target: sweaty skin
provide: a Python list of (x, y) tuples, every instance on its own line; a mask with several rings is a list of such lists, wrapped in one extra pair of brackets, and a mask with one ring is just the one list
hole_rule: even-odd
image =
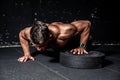
[[(52, 48), (60, 48), (65, 46), (65, 44), (66, 46), (71, 37), (76, 36), (74, 35), (80, 34), (79, 37), (80, 35), (80, 39), (79, 43), (82, 43), (86, 45), (90, 34), (90, 28), (91, 24), (90, 21), (86, 20), (78, 20), (80, 21), (75, 21), (68, 24), (69, 23), (56, 22), (50, 23), (52, 24), (47, 24), (48, 28), (50, 32), (50, 36), (48, 40), (44, 43), (42, 45), (34, 44), (35, 48), (39, 51), (42, 51), (46, 49), (47, 47)], [(23, 50), (24, 56), (20, 57), (18, 60), (18, 61), (23, 62), (25, 62), (30, 59), (34, 61), (34, 57), (31, 56), (29, 46), (29, 42), (31, 41), (30, 34), (31, 27), (28, 27), (20, 31), (19, 36), (20, 42)], [(70, 52), (72, 52), (74, 54), (85, 54), (83, 53), (87, 54), (88, 53), (85, 48), (76, 47), (78, 48), (71, 49)]]

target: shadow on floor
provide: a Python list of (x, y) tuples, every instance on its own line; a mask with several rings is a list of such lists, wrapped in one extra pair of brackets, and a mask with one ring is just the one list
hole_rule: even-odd
[(59, 59), (60, 55), (59, 51), (47, 50), (42, 52), (36, 51), (30, 54), (34, 57), (41, 54), (42, 55), (46, 56), (51, 57), (51, 58), (50, 62), (53, 63), (59, 63)]

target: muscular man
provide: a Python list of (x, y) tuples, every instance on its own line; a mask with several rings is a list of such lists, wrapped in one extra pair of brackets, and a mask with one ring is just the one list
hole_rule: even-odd
[(20, 57), (18, 60), (18, 61), (23, 62), (25, 62), (30, 59), (34, 61), (34, 57), (31, 56), (29, 46), (29, 45), (30, 40), (38, 51), (43, 51), (48, 48), (54, 48), (52, 49), (67, 47), (65, 46), (70, 45), (71, 41), (74, 45), (75, 40), (74, 42), (74, 36), (79, 35), (80, 38), (79, 43), (77, 47), (71, 49), (70, 52), (72, 52), (74, 54), (86, 54), (88, 53), (86, 49), (86, 45), (90, 34), (90, 28), (91, 24), (90, 21), (86, 20), (77, 20), (79, 21), (75, 21), (68, 24), (69, 23), (56, 22), (50, 23), (52, 24), (47, 24), (40, 21), (36, 21), (33, 25), (34, 26), (28, 27), (20, 31), (19, 36), (20, 41), (24, 54), (24, 56)]

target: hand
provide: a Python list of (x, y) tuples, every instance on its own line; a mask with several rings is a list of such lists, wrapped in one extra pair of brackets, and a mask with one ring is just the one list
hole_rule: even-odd
[(25, 62), (30, 59), (30, 60), (34, 61), (34, 57), (33, 57), (30, 55), (25, 55), (27, 56), (23, 56), (18, 59), (19, 62)]
[(88, 54), (88, 52), (83, 48), (76, 48), (69, 51), (72, 52), (74, 54)]

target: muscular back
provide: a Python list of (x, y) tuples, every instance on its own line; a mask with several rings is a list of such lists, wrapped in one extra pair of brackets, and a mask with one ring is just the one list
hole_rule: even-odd
[(79, 41), (86, 44), (87, 41), (89, 36), (90, 28), (90, 24), (91, 26), (90, 21), (84, 20), (78, 20), (80, 21), (75, 21), (69, 24), (59, 22), (55, 22), (49, 25), (48, 27), (55, 40), (56, 45), (58, 46), (58, 44), (60, 48), (61, 47), (65, 46), (70, 39), (71, 38), (76, 35), (80, 33), (81, 40)]
[(70, 24), (64, 24), (60, 22), (56, 22), (51, 24), (48, 26), (49, 29), (56, 41), (56, 44), (60, 46), (61, 48), (62, 46), (63, 48), (64, 44), (65, 46), (68, 41), (69, 39), (70, 41), (70, 38), (76, 34), (77, 30), (77, 29), (74, 25)]

